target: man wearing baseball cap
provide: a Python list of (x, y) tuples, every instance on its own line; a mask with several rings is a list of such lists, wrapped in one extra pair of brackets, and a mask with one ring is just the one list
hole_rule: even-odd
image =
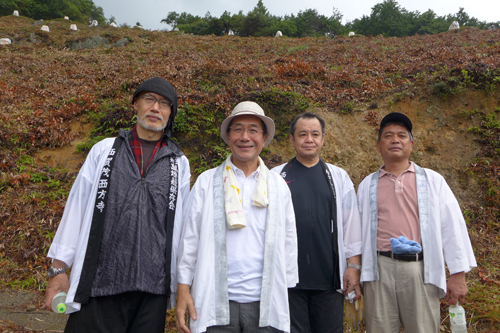
[[(240, 102), (221, 126), (221, 137), (229, 146), (231, 154), (223, 164), (200, 175), (194, 185), (187, 201), (179, 250), (178, 269), (178, 301), (176, 309), (177, 328), (179, 332), (290, 332), (287, 288), (295, 286), (298, 280), (296, 226), (290, 191), (285, 182), (278, 174), (270, 172), (259, 156), (262, 150), (273, 139), (275, 128), (273, 120), (265, 116), (263, 109), (255, 102)], [(191, 317), (189, 328), (185, 323), (186, 310)]]
[[(399, 332), (402, 324), (406, 332), (413, 333), (440, 332), (440, 297), (452, 304), (463, 301), (468, 291), (464, 274), (477, 266), (465, 222), (456, 199), (443, 177), (434, 171), (421, 167), (410, 161), (413, 144), (413, 124), (406, 115), (395, 112), (385, 116), (381, 122), (377, 143), (384, 165), (376, 172), (365, 178), (358, 188), (358, 205), (362, 222), (362, 234), (363, 240), (361, 277), (365, 298), (366, 322), (367, 332)], [(451, 277), (446, 283), (446, 265)]]
[[(121, 130), (117, 138), (104, 139), (93, 146), (71, 190), (62, 219), (48, 254), (54, 260), (48, 272), (49, 278), (45, 301), (45, 308), (52, 309), (51, 301), (56, 294), (63, 291), (67, 293), (66, 305), (69, 316), (65, 332), (164, 332), (167, 305), (175, 303), (177, 246), (179, 241), (184, 203), (189, 193), (190, 173), (189, 163), (177, 143), (171, 139), (172, 130), (177, 109), (177, 95), (171, 84), (162, 78), (156, 77), (141, 83), (133, 95), (132, 103), (137, 115), (137, 125), (129, 131)], [(69, 280), (65, 269), (71, 266), (72, 270)]]

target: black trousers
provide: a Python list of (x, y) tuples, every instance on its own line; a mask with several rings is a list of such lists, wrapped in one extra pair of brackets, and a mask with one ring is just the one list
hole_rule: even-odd
[(308, 290), (291, 288), (293, 289), (288, 289), (291, 324), (291, 333), (343, 333), (343, 309), (344, 295), (333, 290)]
[(116, 295), (91, 298), (87, 304), (82, 304), (81, 311), (70, 314), (64, 333), (123, 333), (164, 333), (165, 329), (165, 325), (167, 302), (167, 297), (164, 295), (156, 295), (140, 292), (129, 292)]

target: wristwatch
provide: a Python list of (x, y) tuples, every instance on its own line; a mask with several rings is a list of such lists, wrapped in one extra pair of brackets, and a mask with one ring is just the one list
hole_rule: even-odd
[(352, 263), (348, 263), (347, 266), (350, 267), (357, 269), (357, 270), (361, 271), (361, 265), (357, 265)]
[(48, 269), (47, 275), (51, 278), (59, 274), (65, 273), (66, 272), (66, 268), (56, 268), (52, 266)]

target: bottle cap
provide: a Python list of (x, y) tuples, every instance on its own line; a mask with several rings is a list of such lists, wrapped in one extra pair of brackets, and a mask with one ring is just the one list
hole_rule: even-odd
[(66, 304), (62, 303), (61, 303), (57, 305), (56, 310), (57, 313), (65, 313), (66, 311)]

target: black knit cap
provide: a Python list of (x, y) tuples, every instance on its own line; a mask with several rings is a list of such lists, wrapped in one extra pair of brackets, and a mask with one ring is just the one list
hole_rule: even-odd
[(412, 123), (410, 119), (405, 115), (401, 113), (397, 112), (392, 112), (387, 115), (382, 119), (379, 132), (380, 132), (386, 127), (388, 123), (399, 122), (403, 123), (404, 125), (411, 135), (413, 135), (412, 130)]
[(135, 91), (133, 95), (132, 102), (133, 103), (138, 95), (143, 92), (152, 92), (160, 95), (164, 97), (169, 100), (172, 104), (171, 111), (171, 115), (169, 121), (165, 130), (165, 134), (169, 137), (171, 136), (174, 123), (175, 116), (177, 115), (177, 94), (173, 86), (166, 80), (162, 78), (158, 77), (154, 77), (143, 82), (139, 86)]

